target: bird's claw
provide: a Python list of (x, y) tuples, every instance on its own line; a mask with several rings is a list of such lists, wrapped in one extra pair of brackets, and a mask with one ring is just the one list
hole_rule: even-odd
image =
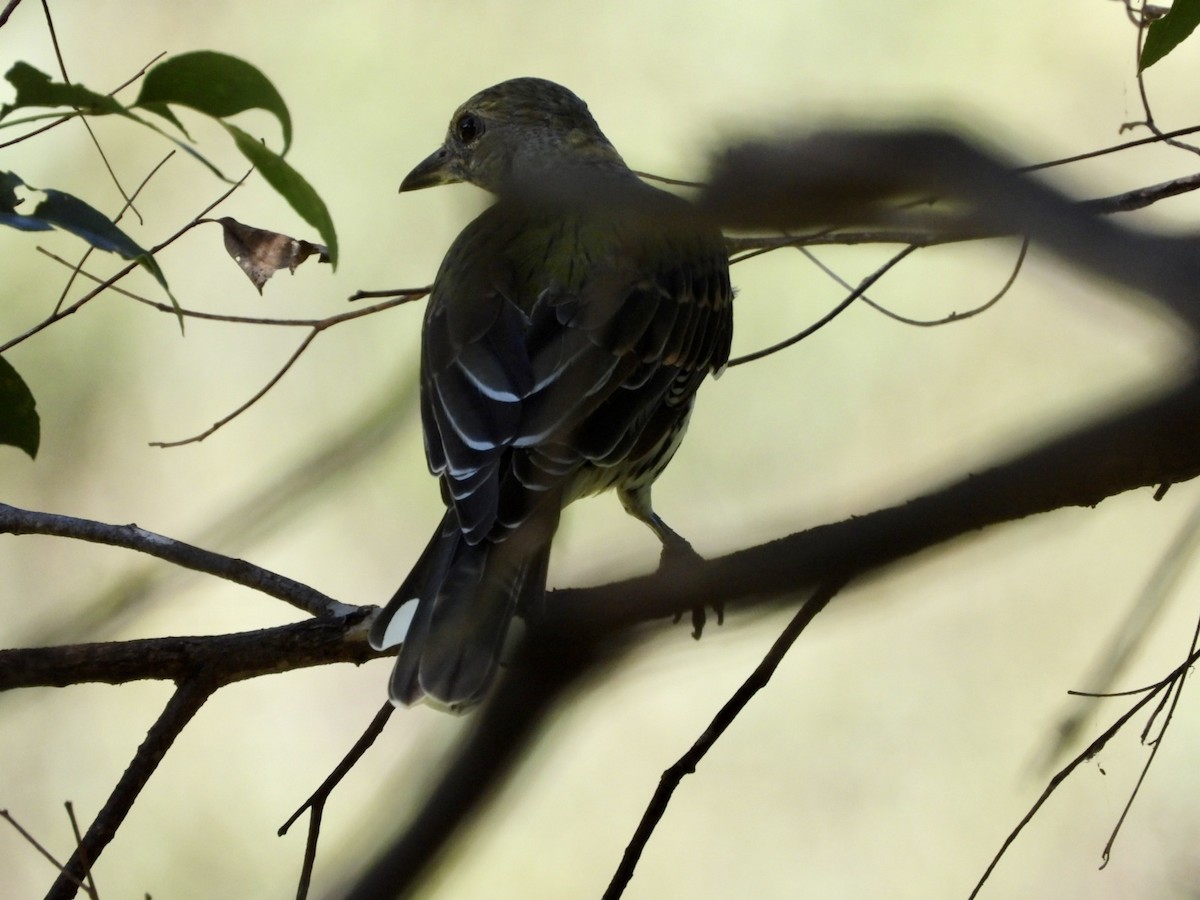
[[(663, 544), (659, 567), (660, 573), (686, 568), (704, 560), (684, 538), (678, 538)], [(691, 608), (692, 637), (696, 640), (700, 640), (707, 621), (707, 611), (702, 603)], [(718, 627), (724, 623), (724, 603), (712, 603), (712, 610), (716, 615)], [(678, 612), (672, 621), (677, 624), (683, 618), (683, 612)]]

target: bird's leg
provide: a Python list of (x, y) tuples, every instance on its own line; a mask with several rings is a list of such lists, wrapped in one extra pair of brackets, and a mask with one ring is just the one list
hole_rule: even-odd
[[(620, 488), (618, 494), (625, 510), (652, 530), (662, 545), (659, 568), (660, 572), (689, 566), (704, 561), (688, 541), (668, 525), (652, 508), (650, 485), (644, 485), (632, 490)], [(691, 616), (693, 628), (693, 637), (698, 640), (701, 636), (707, 619), (705, 607), (701, 604), (692, 608)], [(723, 624), (724, 614), (723, 604), (718, 603), (713, 606), (718, 625)], [(680, 620), (682, 613), (675, 616), (676, 623)]]

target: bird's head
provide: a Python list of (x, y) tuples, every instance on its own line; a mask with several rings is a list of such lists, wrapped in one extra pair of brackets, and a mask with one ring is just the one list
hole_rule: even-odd
[(465, 181), (498, 194), (508, 189), (537, 185), (541, 177), (580, 167), (625, 170), (623, 161), (596, 124), (583, 101), (566, 88), (548, 80), (526, 77), (506, 81), (477, 93), (454, 112), (444, 144), (409, 173), (400, 186), (400, 192)]

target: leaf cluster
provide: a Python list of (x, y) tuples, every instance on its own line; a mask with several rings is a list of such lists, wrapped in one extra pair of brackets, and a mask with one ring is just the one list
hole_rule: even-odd
[[(212, 51), (196, 51), (165, 59), (145, 71), (137, 98), (129, 104), (75, 82), (59, 81), (25, 62), (14, 63), (4, 77), (15, 90), (15, 98), (0, 107), (0, 129), (24, 126), (49, 118), (57, 123), (80, 116), (117, 116), (152, 130), (185, 151), (223, 181), (235, 183), (198, 150), (175, 108), (183, 108), (217, 121), (251, 165), (323, 239), (323, 246), (300, 243), (336, 267), (338, 250), (337, 235), (326, 204), (304, 177), (283, 159), (293, 140), (291, 113), (279, 92), (260, 70), (239, 58)], [(81, 238), (93, 248), (118, 255), (145, 268), (166, 291), (183, 327), (183, 315), (151, 250), (142, 247), (110, 217), (75, 195), (53, 188), (35, 188), (14, 172), (0, 170), (0, 224), (29, 233), (59, 229)], [(40, 422), (31, 391), (12, 366), (0, 358), (0, 443), (17, 447), (34, 457), (39, 445)], [(227, 119), (254, 109), (266, 111), (279, 122), (283, 145), (278, 152)], [(259, 288), (273, 270), (262, 263), (249, 275)], [(302, 257), (292, 253), (275, 267), (293, 267)], [(47, 109), (56, 111), (14, 117), (14, 112)], [(37, 195), (36, 205), (27, 210), (28, 192)], [(14, 139), (10, 144), (33, 136), (41, 130)]]

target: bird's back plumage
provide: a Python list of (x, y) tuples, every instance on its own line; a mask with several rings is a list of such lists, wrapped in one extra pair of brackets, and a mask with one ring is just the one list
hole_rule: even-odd
[(688, 216), (685, 202), (643, 183), (624, 166), (580, 101), (562, 87), (536, 79), (519, 79), (478, 94), (456, 113), (446, 145), (418, 169), (424, 183), (438, 183), (436, 167), (470, 173), (472, 147), (456, 144), (456, 132), (471, 137), (477, 153), (490, 130), (505, 142), (492, 150), (487, 171), (492, 179), (503, 156), (521, 157), (531, 142), (540, 146), (554, 177), (525, 185), (512, 174), (486, 186), (499, 193), (499, 200), (459, 234), (439, 269), (427, 306), (422, 339), (421, 406), (428, 462), (440, 479), (448, 512), (429, 546), (372, 630), (372, 644), (387, 646), (418, 599), (390, 687), (393, 699), (408, 704), (424, 697), (453, 709), (479, 701), (494, 676), (510, 619), (541, 601), (550, 545), (563, 506), (580, 496), (615, 487), (649, 504), (648, 489), (678, 447), (700, 381), (727, 362), (732, 324), (727, 255), (719, 231)]

